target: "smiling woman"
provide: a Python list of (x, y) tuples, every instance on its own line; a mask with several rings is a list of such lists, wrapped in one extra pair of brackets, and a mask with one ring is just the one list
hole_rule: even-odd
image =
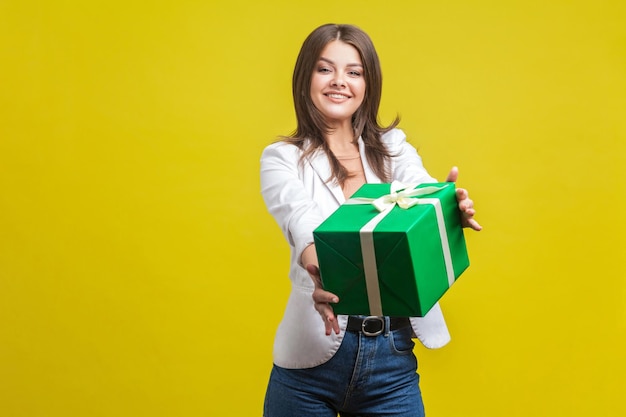
[[(449, 341), (449, 335), (441, 310), (437, 304), (424, 318), (392, 317), (335, 316), (332, 307), (339, 297), (322, 289), (312, 231), (363, 184), (397, 181), (416, 184), (436, 181), (425, 170), (415, 149), (407, 143), (403, 132), (395, 128), (398, 119), (386, 128), (377, 123), (382, 86), (382, 76), (376, 51), (368, 35), (354, 26), (329, 24), (317, 28), (305, 40), (297, 60), (293, 80), (293, 94), (298, 124), (295, 134), (265, 148), (261, 161), (261, 188), (266, 205), (280, 226), (291, 249), (290, 275), (292, 291), (274, 342), (274, 364), (266, 395), (264, 413), (266, 417), (354, 415), (419, 417), (424, 415), (412, 335), (417, 334), (426, 347), (441, 347)], [(464, 224), (480, 231), (480, 227), (473, 219), (473, 205), (465, 190), (459, 189), (457, 195), (459, 207), (464, 214)], [(455, 182), (457, 173), (454, 168), (446, 180)]]
[[(328, 155), (331, 176), (325, 179), (333, 178), (342, 185), (350, 176), (347, 168), (335, 157), (335, 153), (340, 156), (349, 156), (356, 153), (355, 138), (361, 137), (365, 145), (364, 151), (376, 176), (386, 181), (391, 178), (388, 169), (389, 155), (388, 150), (380, 140), (380, 136), (397, 126), (398, 120), (385, 127), (378, 124), (378, 113), (382, 91), (382, 74), (377, 53), (371, 40), (367, 34), (354, 26), (329, 24), (321, 26), (311, 33), (304, 42), (298, 56), (294, 70), (292, 90), (297, 120), (296, 132), (286, 140), (304, 151), (303, 158), (308, 157), (320, 147)], [(350, 123), (341, 125), (322, 114), (323, 107), (317, 107), (323, 101), (331, 102), (328, 96), (317, 102), (316, 88), (322, 92), (345, 93), (348, 88), (340, 88), (336, 85), (337, 79), (330, 75), (326, 78), (319, 75), (329, 72), (337, 78), (338, 64), (345, 66), (344, 73), (349, 67), (351, 74), (340, 74), (341, 81), (356, 89), (355, 83), (347, 80), (362, 80), (364, 89), (362, 100), (349, 117)], [(348, 56), (338, 55), (345, 52)], [(361, 74), (355, 78), (355, 72)]]
[(358, 50), (351, 45), (337, 39), (327, 44), (321, 54), (317, 68), (312, 75), (310, 95), (314, 106), (323, 116), (330, 129), (326, 137), (326, 141), (330, 150), (339, 162), (341, 168), (347, 174), (343, 184), (343, 191), (346, 198), (353, 194), (365, 181), (364, 173), (357, 145), (354, 140), (354, 131), (352, 125), (352, 118), (363, 102), (365, 94), (365, 80), (363, 76), (363, 67)]
[[(348, 141), (337, 141), (334, 146), (339, 147), (346, 142), (353, 143), (352, 116), (362, 104), (365, 93), (365, 81), (362, 75), (363, 67), (358, 51), (352, 46), (341, 41), (333, 41), (328, 44), (321, 53), (317, 69), (313, 74), (311, 84), (311, 97), (314, 105), (322, 114), (332, 129), (338, 131), (347, 136)], [(331, 144), (331, 150), (335, 150)]]

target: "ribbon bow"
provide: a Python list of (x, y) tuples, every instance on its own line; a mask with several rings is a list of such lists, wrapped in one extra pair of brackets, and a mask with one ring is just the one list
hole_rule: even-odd
[(390, 193), (377, 198), (355, 197), (346, 201), (345, 204), (371, 204), (380, 212), (391, 210), (396, 205), (403, 209), (407, 209), (420, 204), (420, 200), (412, 197), (417, 197), (432, 194), (449, 186), (445, 185), (439, 187), (435, 186), (428, 186), (420, 188), (415, 188), (417, 184), (404, 184), (398, 181), (392, 181), (390, 189)]

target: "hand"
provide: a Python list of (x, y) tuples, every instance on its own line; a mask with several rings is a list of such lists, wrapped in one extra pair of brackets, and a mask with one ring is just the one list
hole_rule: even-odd
[[(469, 198), (467, 190), (461, 188), (457, 188), (456, 191), (457, 202), (462, 215), (462, 227), (468, 227), (476, 231), (482, 230), (482, 226), (474, 219), (475, 211), (473, 207), (473, 201)], [(456, 182), (458, 177), (458, 167), (453, 167), (447, 177), (446, 182)]]
[(336, 295), (324, 290), (322, 286), (319, 268), (312, 264), (307, 264), (306, 269), (314, 282), (315, 288), (312, 296), (314, 302), (314, 306), (324, 321), (325, 327), (325, 333), (328, 337), (333, 330), (336, 335), (340, 333), (339, 325), (330, 303), (337, 303), (339, 300)]

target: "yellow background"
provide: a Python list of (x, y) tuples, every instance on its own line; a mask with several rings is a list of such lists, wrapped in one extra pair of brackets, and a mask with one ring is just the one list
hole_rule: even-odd
[(0, 13), (0, 415), (9, 417), (136, 416), (259, 416), (271, 361), (271, 343), (288, 294), (288, 247), (259, 197), (259, 157), (264, 146), (295, 127), (290, 88), (291, 70), (304, 37), (322, 22), (353, 22), (369, 32), (379, 50), (385, 79), (381, 118), (386, 124), (399, 112), (403, 128), (422, 155), (429, 172), (442, 180), (452, 165), (460, 166), (459, 185), (471, 190), (484, 232), (466, 233), (472, 266), (442, 300), (454, 341), (436, 352), (416, 347), (428, 415), (449, 417), (580, 416), (626, 416), (626, 288), (624, 207), (626, 148), (626, 4), (621, 1), (368, 1), (350, 2), (238, 1), (33, 1), (1, 0)]

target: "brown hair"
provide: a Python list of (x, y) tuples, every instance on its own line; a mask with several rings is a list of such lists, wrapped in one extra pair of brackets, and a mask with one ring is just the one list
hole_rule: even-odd
[[(381, 126), (378, 121), (378, 112), (382, 91), (382, 75), (379, 59), (373, 44), (368, 35), (357, 27), (350, 25), (325, 24), (317, 28), (305, 39), (298, 56), (294, 70), (292, 82), (292, 90), (297, 121), (297, 129), (285, 140), (304, 150), (302, 160), (314, 153), (318, 148), (322, 148), (328, 156), (331, 168), (331, 176), (328, 180), (336, 180), (341, 186), (348, 177), (348, 173), (330, 150), (323, 136), (331, 130), (322, 115), (313, 103), (310, 94), (312, 75), (323, 50), (330, 41), (339, 40), (356, 48), (362, 61), (366, 88), (363, 102), (352, 117), (355, 141), (361, 136), (365, 146), (366, 157), (375, 174), (385, 182), (390, 181), (389, 160), (391, 156), (381, 140), (382, 134), (394, 128), (400, 122), (398, 117), (387, 127)], [(303, 149), (307, 140), (311, 141), (309, 147)]]

